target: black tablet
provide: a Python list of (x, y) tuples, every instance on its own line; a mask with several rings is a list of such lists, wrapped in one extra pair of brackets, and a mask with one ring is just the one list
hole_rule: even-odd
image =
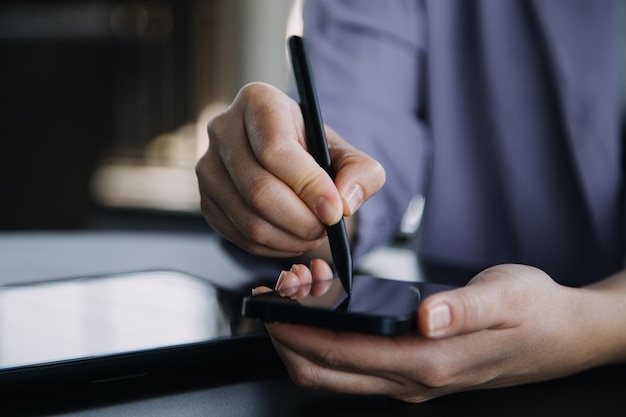
[(241, 295), (224, 290), (203, 279), (176, 271), (141, 271), (106, 275), (69, 278), (16, 285), (0, 285), (0, 391), (39, 384), (59, 384), (94, 383), (146, 376), (180, 370), (197, 370), (209, 376), (219, 369), (240, 368), (240, 358), (251, 357), (250, 353), (272, 348), (264, 328), (241, 318)]

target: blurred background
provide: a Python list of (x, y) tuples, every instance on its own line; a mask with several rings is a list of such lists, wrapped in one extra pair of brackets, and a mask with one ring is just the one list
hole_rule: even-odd
[(199, 200), (194, 165), (207, 146), (206, 121), (232, 100), (240, 87), (250, 81), (265, 81), (282, 88), (287, 88), (290, 75), (285, 49), (285, 37), (301, 30), (298, 0), (45, 1), (44, 1), (0, 1), (0, 139), (1, 143), (0, 184), (0, 230), (150, 229), (212, 232), (199, 212)]

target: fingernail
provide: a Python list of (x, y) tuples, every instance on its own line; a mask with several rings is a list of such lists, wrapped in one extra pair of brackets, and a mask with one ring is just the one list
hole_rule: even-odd
[(325, 197), (320, 197), (317, 201), (314, 208), (316, 213), (320, 220), (326, 224), (331, 225), (336, 224), (341, 218), (342, 213)]
[(363, 203), (364, 193), (362, 188), (359, 184), (355, 184), (350, 187), (346, 193), (342, 196), (348, 207), (350, 212), (350, 215), (354, 214)]
[(441, 303), (431, 307), (430, 312), (428, 326), (429, 336), (436, 336), (441, 334), (448, 328), (451, 323), (451, 312), (449, 306), (445, 303)]
[(281, 286), (284, 279), (284, 277), (287, 271), (282, 270), (280, 274), (277, 281), (275, 286), (275, 290), (279, 290)]
[(293, 264), (290, 270), (291, 273), (292, 271), (296, 275), (299, 270), (299, 266), (297, 264)]

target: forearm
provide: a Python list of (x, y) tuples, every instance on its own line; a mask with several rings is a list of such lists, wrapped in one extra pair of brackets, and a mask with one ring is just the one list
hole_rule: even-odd
[(590, 346), (591, 352), (594, 352), (593, 365), (600, 365), (626, 362), (626, 269), (625, 269), (603, 280), (580, 289), (583, 302), (584, 323), (586, 324), (588, 334), (582, 335)]

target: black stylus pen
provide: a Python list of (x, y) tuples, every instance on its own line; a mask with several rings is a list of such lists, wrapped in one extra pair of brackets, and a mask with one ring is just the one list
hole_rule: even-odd
[[(288, 46), (294, 75), (300, 99), (300, 105), (305, 125), (305, 132), (309, 152), (325, 171), (334, 179), (334, 173), (331, 166), (331, 160), (314, 82), (304, 39), (298, 36), (291, 36), (288, 40)], [(326, 227), (335, 270), (346, 292), (351, 295), (352, 283), (352, 258), (349, 241), (343, 217), (337, 224)]]

